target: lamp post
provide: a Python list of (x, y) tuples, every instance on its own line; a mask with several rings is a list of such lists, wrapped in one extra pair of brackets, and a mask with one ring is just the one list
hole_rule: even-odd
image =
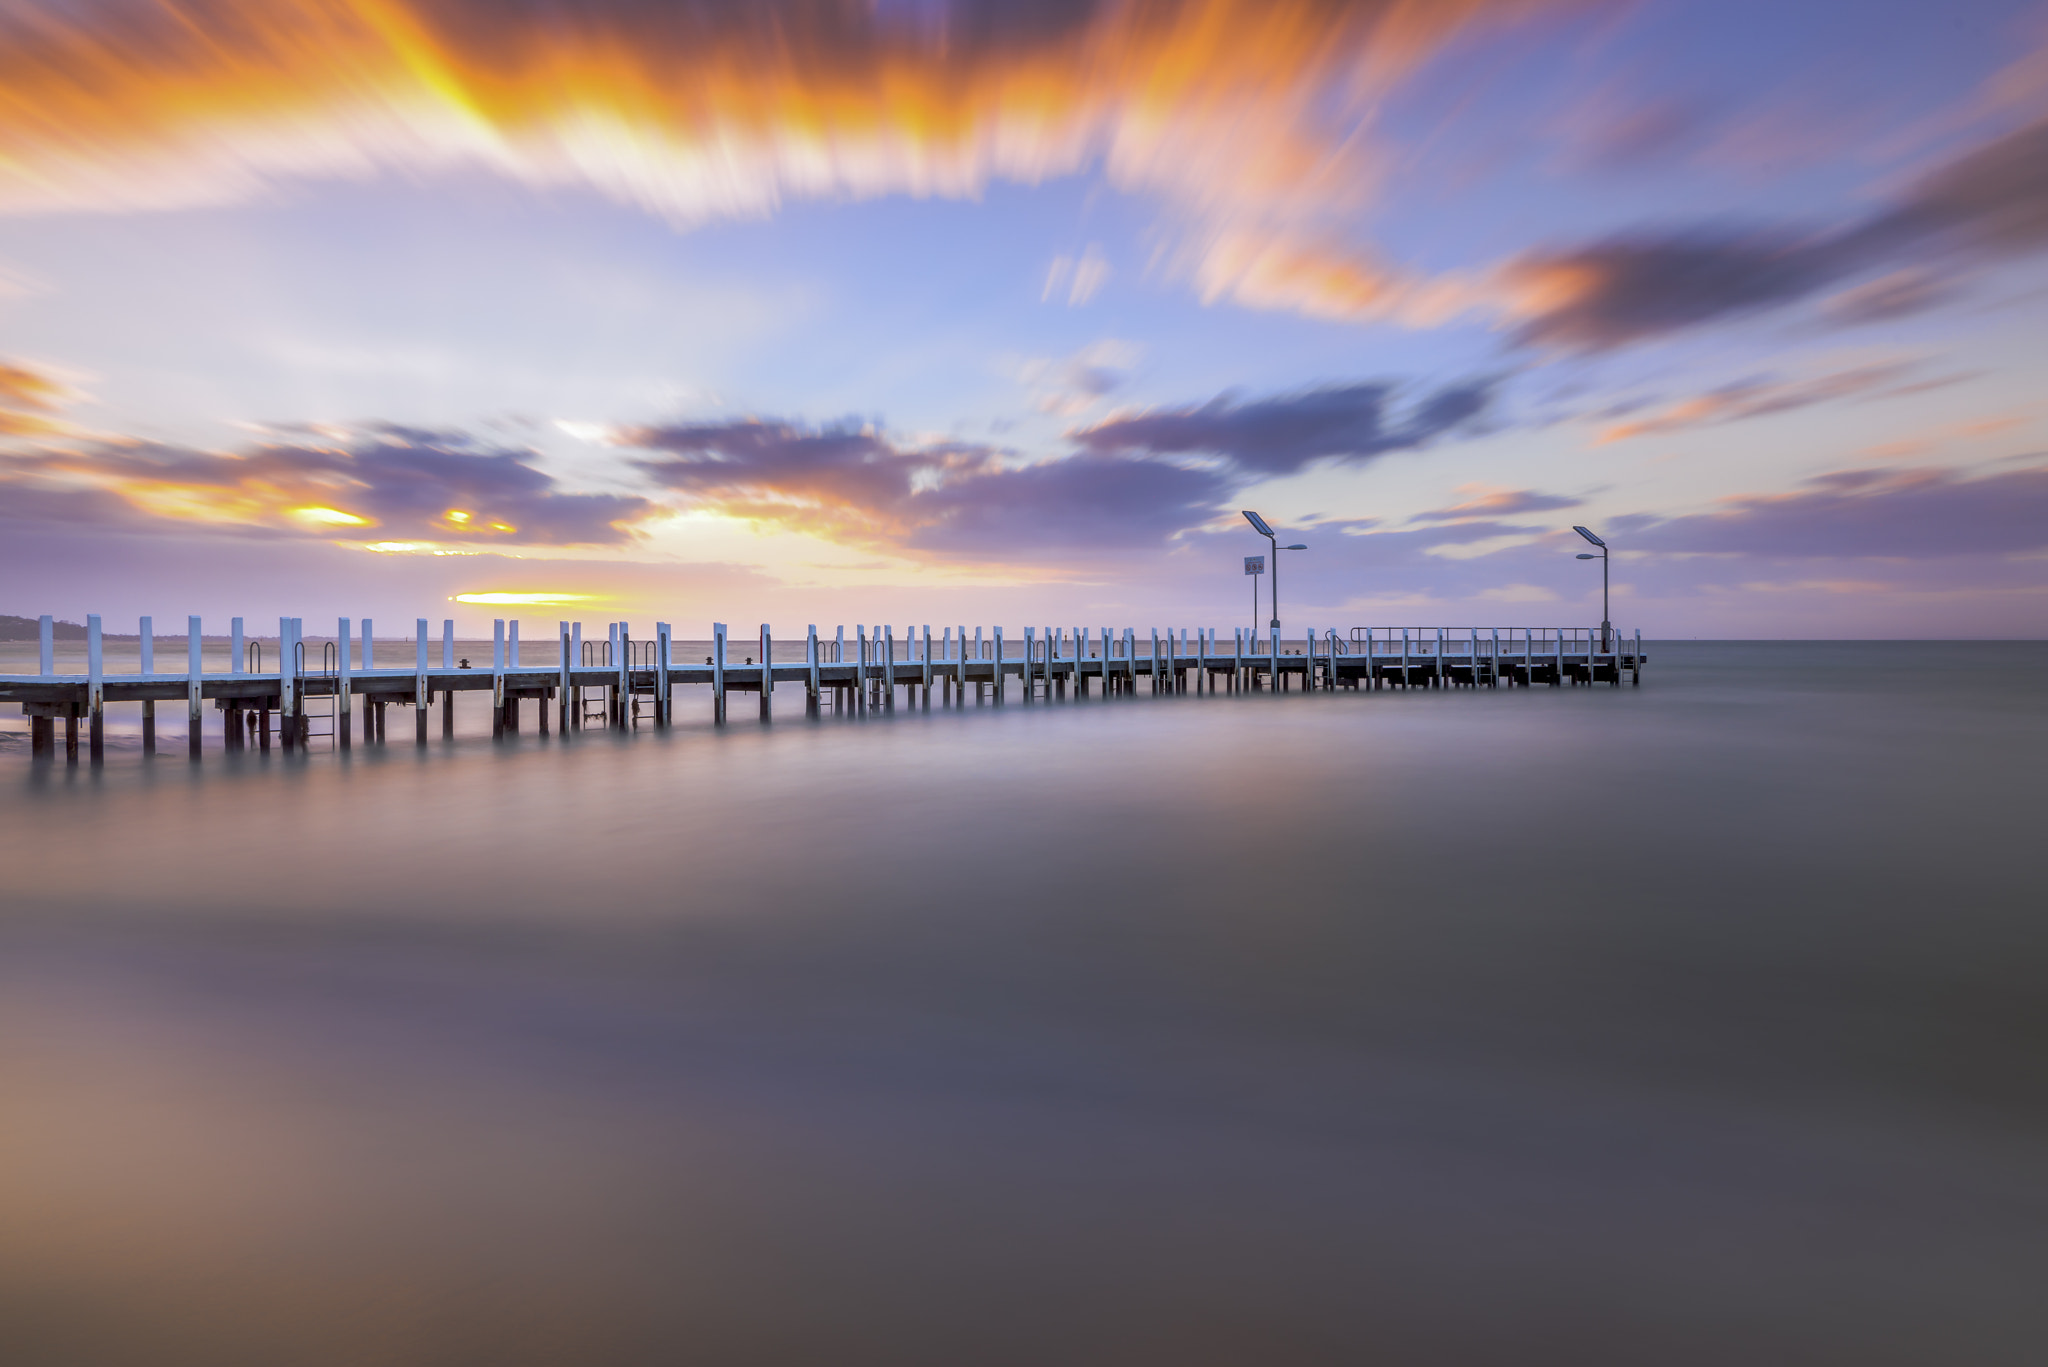
[(1301, 551), (1307, 549), (1306, 545), (1299, 543), (1283, 547), (1277, 544), (1277, 534), (1258, 513), (1244, 509), (1242, 514), (1254, 527), (1257, 532), (1268, 539), (1273, 551), (1273, 585), (1269, 593), (1271, 599), (1273, 615), (1270, 621), (1270, 628), (1277, 630), (1281, 625), (1278, 612), (1277, 582), (1278, 576), (1279, 551)]
[(1602, 564), (1603, 586), (1603, 613), (1601, 646), (1604, 651), (1607, 647), (1610, 634), (1608, 548), (1604, 540), (1585, 527), (1575, 525), (1573, 530), (1599, 549), (1599, 554), (1579, 553), (1576, 558), (1582, 560), (1599, 559)]

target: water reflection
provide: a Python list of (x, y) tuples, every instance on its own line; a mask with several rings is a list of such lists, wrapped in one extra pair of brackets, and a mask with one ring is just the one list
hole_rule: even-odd
[(78, 1363), (724, 1361), (1030, 1362), (2031, 1361), (2048, 1323), (2033, 1292), (2048, 1244), (2042, 933), (2027, 862), (2044, 741), (2035, 646), (1906, 658), (1894, 646), (1664, 647), (1643, 689), (1095, 700), (757, 724), (359, 748), (348, 757), (255, 755), (0, 775), (8, 892), (0, 928), (0, 1316), (18, 1361)]

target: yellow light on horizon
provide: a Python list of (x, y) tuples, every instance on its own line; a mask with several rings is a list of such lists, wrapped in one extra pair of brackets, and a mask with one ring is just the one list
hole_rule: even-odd
[(603, 596), (586, 594), (539, 592), (524, 593), (506, 592), (487, 592), (455, 595), (454, 601), (472, 604), (499, 605), (527, 605), (546, 606), (601, 601)]
[(467, 524), (473, 515), (467, 511), (451, 509), (445, 513), (445, 520), (458, 525)]
[(367, 526), (372, 525), (369, 519), (328, 507), (308, 506), (289, 510), (292, 515), (306, 521), (323, 525), (338, 526)]

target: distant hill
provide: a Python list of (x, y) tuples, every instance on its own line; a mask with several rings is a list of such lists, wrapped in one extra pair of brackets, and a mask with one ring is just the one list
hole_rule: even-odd
[[(39, 619), (0, 614), (0, 642), (31, 641), (39, 639)], [(52, 624), (54, 640), (75, 641), (85, 640), (87, 636), (86, 628), (80, 624), (67, 621), (58, 621)]]

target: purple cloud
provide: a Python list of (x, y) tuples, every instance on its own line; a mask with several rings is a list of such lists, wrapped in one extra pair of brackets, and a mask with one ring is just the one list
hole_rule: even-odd
[(1807, 557), (1913, 559), (2034, 552), (2048, 546), (2048, 468), (2036, 467), (1971, 479), (1943, 470), (1860, 469), (1835, 473), (1808, 481), (1802, 491), (1780, 495), (1753, 495), (1731, 500), (1717, 511), (1669, 519), (1626, 519), (1615, 522), (1629, 548), (1671, 552), (1731, 553), (1788, 558)]
[(654, 505), (642, 497), (564, 492), (552, 477), (531, 466), (532, 451), (482, 446), (466, 434), (379, 426), (316, 444), (313, 440), (270, 441), (228, 454), (160, 443), (100, 441), (60, 447), (49, 444), (0, 459), (0, 501), (22, 514), (98, 523), (129, 522), (136, 513), (228, 526), (386, 539), (488, 541), (557, 545), (618, 543), (628, 538), (627, 524), (653, 513)]
[(1461, 382), (1432, 393), (1397, 419), (1389, 412), (1398, 387), (1385, 381), (1318, 388), (1244, 403), (1226, 395), (1199, 406), (1160, 410), (1113, 419), (1068, 434), (1077, 445), (1094, 454), (1209, 455), (1224, 457), (1245, 472), (1263, 475), (1289, 474), (1322, 457), (1357, 463), (1391, 451), (1420, 448), (1482, 416), (1490, 405), (1497, 382), (1491, 379)]
[(1848, 316), (1894, 316), (1945, 298), (1949, 280), (1985, 261), (2033, 250), (2048, 240), (2048, 119), (1986, 143), (1920, 179), (1891, 206), (1838, 230), (1712, 226), (1621, 235), (1573, 249), (1529, 252), (1504, 272), (1508, 286), (1539, 302), (1515, 334), (1524, 343), (1580, 352), (1606, 349), (1702, 324), (1790, 304), (1873, 271), (1913, 268), (1890, 289), (1848, 304)]

